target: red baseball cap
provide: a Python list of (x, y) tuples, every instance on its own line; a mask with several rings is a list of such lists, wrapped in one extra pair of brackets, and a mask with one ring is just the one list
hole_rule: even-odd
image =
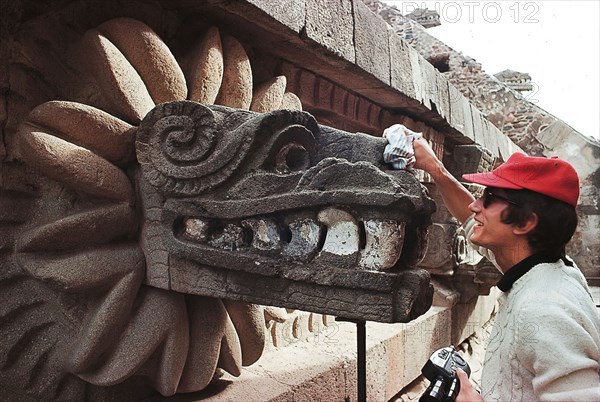
[(579, 176), (571, 164), (555, 156), (550, 158), (529, 156), (522, 153), (515, 153), (504, 163), (490, 172), (483, 173), (467, 174), (462, 176), (465, 180), (486, 186), (509, 189), (528, 189), (565, 202), (576, 207), (579, 196)]

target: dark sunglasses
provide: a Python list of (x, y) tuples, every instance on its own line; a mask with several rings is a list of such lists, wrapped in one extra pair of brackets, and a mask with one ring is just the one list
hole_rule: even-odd
[(496, 200), (500, 200), (513, 205), (521, 207), (519, 206), (521, 205), (511, 200), (504, 196), (495, 193), (487, 187), (484, 191), (482, 199), (483, 201), (483, 207), (486, 208), (490, 205)]

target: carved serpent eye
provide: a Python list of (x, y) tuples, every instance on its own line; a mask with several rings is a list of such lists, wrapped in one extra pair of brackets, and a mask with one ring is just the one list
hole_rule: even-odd
[(284, 145), (278, 152), (275, 159), (275, 170), (279, 173), (284, 173), (295, 172), (305, 170), (310, 166), (310, 154), (303, 145), (293, 142)]

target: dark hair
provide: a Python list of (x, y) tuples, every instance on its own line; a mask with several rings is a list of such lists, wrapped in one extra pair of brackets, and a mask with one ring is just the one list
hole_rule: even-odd
[(557, 199), (529, 190), (519, 190), (503, 189), (506, 193), (507, 197), (519, 205), (508, 204), (508, 208), (503, 211), (502, 222), (508, 224), (522, 225), (535, 213), (538, 218), (537, 226), (527, 236), (528, 243), (534, 253), (543, 252), (560, 257), (565, 257), (565, 246), (571, 239), (577, 227), (578, 219), (575, 207)]

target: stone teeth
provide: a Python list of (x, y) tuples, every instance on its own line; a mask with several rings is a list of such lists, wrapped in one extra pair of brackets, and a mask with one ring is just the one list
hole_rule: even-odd
[[(394, 267), (401, 255), (403, 247), (405, 224), (389, 220), (372, 219), (364, 221), (364, 248), (361, 249), (361, 235), (358, 223), (350, 212), (330, 206), (319, 213), (316, 221), (306, 218), (297, 219), (288, 224), (287, 238), (282, 239), (282, 231), (275, 220), (266, 218), (251, 218), (243, 220), (241, 224), (227, 223), (221, 230), (213, 228), (210, 222), (200, 218), (190, 217), (183, 221), (183, 236), (192, 241), (231, 251), (250, 247), (259, 251), (281, 251), (283, 256), (306, 262), (313, 259), (317, 253), (321, 264), (335, 264), (339, 267), (359, 267), (369, 270), (385, 270)], [(322, 239), (324, 230), (326, 226), (326, 237)]]
[(269, 219), (246, 219), (241, 222), (242, 226), (252, 230), (252, 246), (254, 249), (266, 251), (271, 250), (277, 250), (281, 248), (281, 241), (278, 227), (274, 221)]
[(364, 222), (366, 240), (364, 250), (361, 251), (361, 258), (359, 264), (362, 268), (373, 270), (384, 270), (393, 267), (399, 259), (402, 252), (405, 228), (405, 224), (387, 220), (368, 220)]
[(328, 208), (321, 211), (318, 215), (319, 222), (327, 226), (327, 234), (321, 253), (325, 252), (340, 256), (349, 256), (358, 253), (359, 249), (359, 231), (357, 223), (353, 216), (346, 211), (334, 208)]
[(283, 251), (284, 255), (294, 258), (298, 258), (305, 261), (313, 257), (318, 250), (318, 246), (320, 238), (321, 227), (317, 223), (310, 219), (300, 219), (292, 222), (288, 225), (291, 237), (290, 237), (289, 242)]
[(212, 238), (208, 242), (212, 247), (219, 248), (230, 251), (239, 249), (247, 245), (244, 239), (244, 229), (237, 225), (232, 224), (228, 224), (224, 227), (222, 232), (214, 234)]
[(196, 242), (205, 243), (208, 239), (208, 223), (201, 219), (197, 218), (187, 218), (184, 223), (184, 233), (185, 237), (191, 240)]

